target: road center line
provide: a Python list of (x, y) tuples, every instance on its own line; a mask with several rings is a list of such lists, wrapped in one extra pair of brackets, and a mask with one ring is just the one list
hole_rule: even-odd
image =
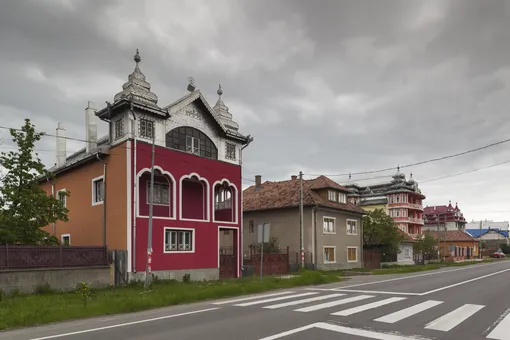
[(37, 338), (29, 339), (32, 340), (42, 340), (51, 339), (81, 334), (92, 332), (121, 327), (150, 322), (166, 319), (182, 316), (190, 315), (205, 312), (219, 309), (219, 307), (210, 308), (182, 313), (169, 315), (153, 318), (140, 320), (107, 326), (95, 328), (72, 332), (53, 335)]
[(510, 271), (510, 268), (499, 271), (482, 276), (480, 276), (475, 278), (460, 282), (447, 286), (428, 291), (420, 294), (420, 296), (422, 296), (434, 293), (440, 291), (455, 287), (472, 282), (482, 279), (499, 274)]
[(436, 271), (415, 275), (400, 277), (395, 278), (376, 281), (350, 285), (344, 286), (334, 287), (337, 289), (351, 288), (369, 285), (404, 280), (421, 277), (428, 276), (443, 274), (447, 274), (453, 272), (477, 268), (482, 267), (486, 267), (498, 264), (501, 264), (501, 261), (496, 263), (487, 264), (473, 265), (468, 265), (464, 267), (447, 270), (442, 270)]

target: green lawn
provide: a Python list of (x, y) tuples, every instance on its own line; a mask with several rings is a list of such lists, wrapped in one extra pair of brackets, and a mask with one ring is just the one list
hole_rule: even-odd
[(91, 291), (91, 297), (85, 306), (81, 294), (74, 292), (62, 293), (50, 291), (46, 289), (40, 289), (38, 294), (30, 295), (10, 294), (12, 295), (0, 294), (0, 330), (9, 328), (38, 325), (47, 323), (87, 317), (138, 311), (167, 306), (261, 292), (275, 289), (337, 282), (342, 279), (335, 275), (326, 275), (318, 271), (300, 271), (295, 278), (281, 279), (273, 277), (264, 277), (262, 282), (256, 277), (218, 281), (198, 282), (154, 281), (150, 292), (144, 292), (142, 284), (133, 284), (127, 287)]

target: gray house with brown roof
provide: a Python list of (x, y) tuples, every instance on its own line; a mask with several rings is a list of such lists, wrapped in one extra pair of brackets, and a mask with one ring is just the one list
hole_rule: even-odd
[[(305, 260), (308, 268), (312, 266), (319, 269), (340, 269), (361, 267), (363, 250), (362, 243), (362, 216), (367, 214), (361, 207), (347, 202), (347, 195), (350, 191), (325, 176), (320, 176), (311, 180), (303, 180), (303, 215)], [(249, 250), (250, 245), (257, 245), (257, 226), (261, 223), (270, 223), (270, 236), (276, 238), (279, 242), (280, 247), (288, 247), (291, 252), (300, 252), (300, 181), (296, 176), (292, 176), (290, 180), (277, 182), (266, 181), (262, 183), (261, 176), (256, 176), (255, 184), (243, 191), (243, 247), (245, 251)]]

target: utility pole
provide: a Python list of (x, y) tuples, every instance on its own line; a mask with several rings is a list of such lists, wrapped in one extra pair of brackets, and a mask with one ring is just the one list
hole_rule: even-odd
[(304, 236), (303, 215), (303, 175), (302, 171), (299, 172), (300, 186), (300, 196), (299, 194), (300, 201), (299, 205), (300, 211), (300, 242), (301, 262), (301, 267), (303, 268), (305, 264), (304, 243)]
[(155, 149), (155, 129), (153, 125), (152, 130), (152, 141), (151, 164), (150, 191), (149, 195), (150, 199), (149, 204), (149, 214), (148, 229), (147, 252), (146, 263), (145, 282), (144, 286), (146, 290), (149, 285), (149, 277), (151, 273), (151, 268), (152, 246), (152, 233), (153, 215), (154, 183)]

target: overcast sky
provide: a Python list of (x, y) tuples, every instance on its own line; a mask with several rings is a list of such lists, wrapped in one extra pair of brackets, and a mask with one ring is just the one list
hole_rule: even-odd
[[(85, 138), (84, 109), (90, 99), (101, 109), (106, 100), (111, 101), (134, 68), (133, 55), (137, 47), (142, 57), (141, 68), (163, 106), (186, 94), (187, 78), (191, 75), (210, 103), (215, 105), (217, 84), (222, 83), (224, 101), (240, 125), (241, 133), (254, 135), (255, 140), (245, 151), (244, 178), (252, 179), (259, 173), (266, 180), (284, 180), (297, 173), (331, 175), (388, 168), (460, 152), (509, 138), (510, 116), (510, 3), (502, 1), (318, 1), (300, 0), (215, 1), (27, 0), (13, 0), (0, 3), (0, 117), (1, 125), (19, 127), (28, 116), (39, 131), (54, 133), (58, 121), (66, 125), (68, 137)], [(467, 219), (510, 220), (510, 164), (436, 181), (429, 180), (510, 160), (510, 142), (453, 159), (402, 169), (408, 176), (411, 171), (426, 196), (425, 205), (438, 205), (458, 202)], [(44, 137), (37, 147), (44, 162), (50, 166), (54, 163), (55, 139)], [(0, 133), (4, 142), (0, 150), (7, 151), (13, 147), (7, 130)], [(353, 180), (393, 174), (393, 170), (379, 174), (352, 176)], [(67, 141), (71, 153), (82, 147), (81, 143)], [(348, 176), (331, 176), (337, 182), (346, 183)]]

